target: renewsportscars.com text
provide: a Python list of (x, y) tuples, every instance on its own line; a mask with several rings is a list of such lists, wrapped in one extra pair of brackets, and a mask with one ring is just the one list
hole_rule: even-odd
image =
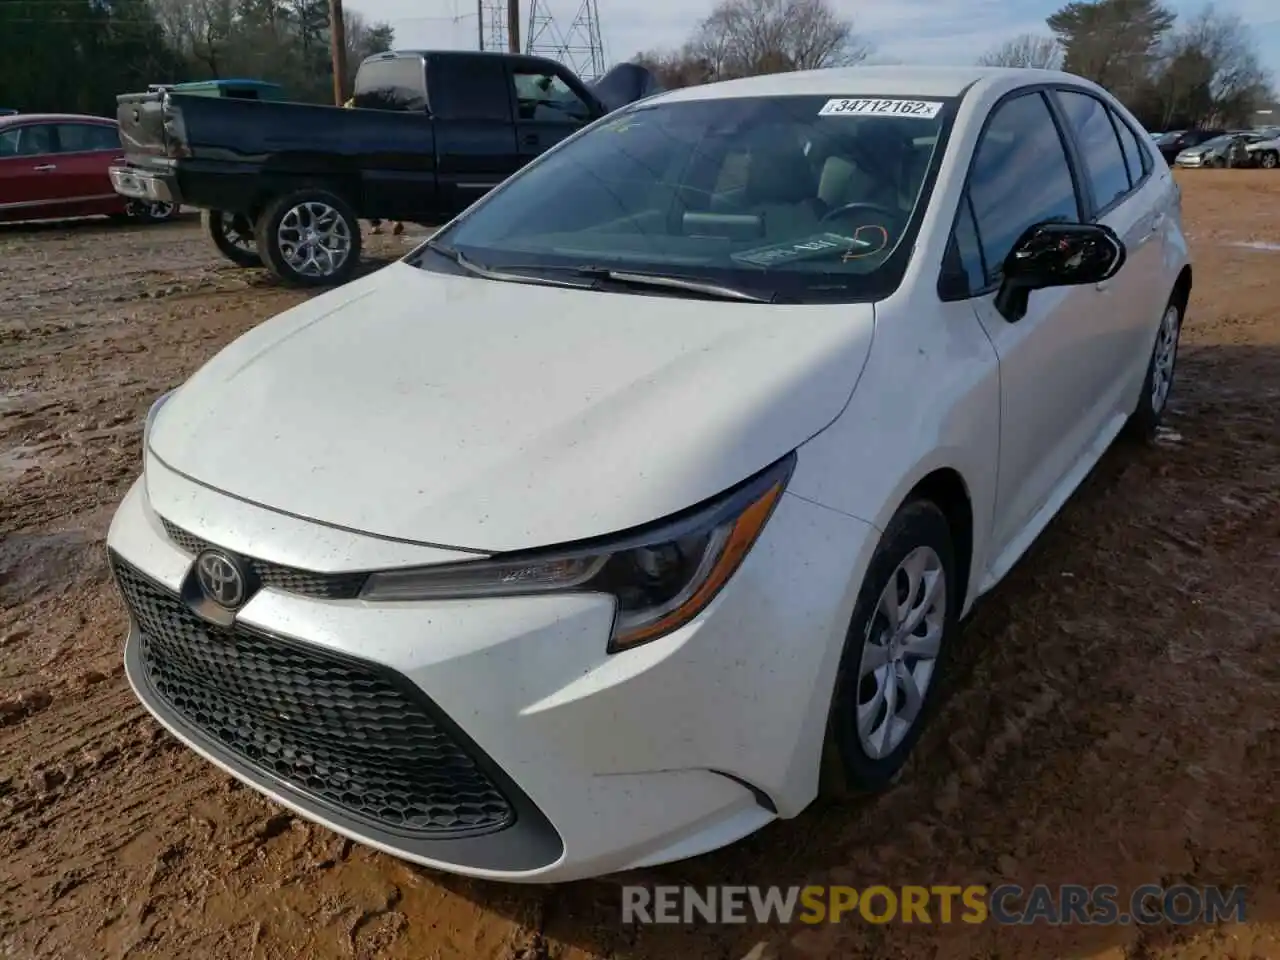
[(622, 891), (622, 921), (629, 924), (757, 923), (762, 924), (813, 924), (846, 922), (936, 924), (964, 923), (1013, 925), (1048, 924), (1126, 925), (1130, 924), (1243, 922), (1245, 918), (1246, 888), (1143, 885), (1124, 896), (1116, 885), (1037, 885), (1027, 888), (1016, 885), (972, 885), (890, 886), (878, 885), (861, 888), (846, 886), (726, 886), (699, 888), (675, 886), (623, 886)]

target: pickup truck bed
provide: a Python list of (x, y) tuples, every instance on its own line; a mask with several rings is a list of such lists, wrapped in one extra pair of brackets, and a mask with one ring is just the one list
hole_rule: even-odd
[[(112, 168), (114, 189), (126, 196), (196, 206), (209, 211), (210, 232), (221, 250), (239, 264), (264, 261), (284, 279), (308, 285), (342, 282), (355, 267), (360, 247), (359, 217), (437, 223), (451, 219), (537, 155), (623, 102), (655, 91), (650, 77), (633, 65), (603, 81), (599, 97), (561, 65), (541, 58), (504, 54), (451, 51), (382, 53), (362, 63), (356, 79), (355, 109), (265, 100), (217, 98), (160, 91), (119, 96), (117, 113), (126, 154), (125, 164)], [(314, 232), (294, 215), (305, 205), (346, 239), (344, 249), (325, 252), (307, 246)], [(254, 239), (236, 254), (226, 239), (233, 234)], [(307, 249), (316, 254), (303, 266)]]

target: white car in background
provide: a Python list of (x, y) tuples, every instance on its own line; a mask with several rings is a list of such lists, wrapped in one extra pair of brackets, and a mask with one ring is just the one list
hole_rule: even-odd
[(1280, 135), (1271, 138), (1257, 141), (1247, 145), (1246, 150), (1254, 165), (1267, 169), (1273, 169), (1280, 168)]
[(1149, 438), (1164, 412), (1192, 280), (1176, 185), (1134, 118), (1102, 89), (1072, 75), (1036, 70), (873, 67), (767, 76), (664, 93), (609, 115), (534, 161), (400, 262), (294, 308), (246, 333), (150, 410), (144, 432), (144, 472), (115, 515), (107, 545), (132, 620), (124, 659), (136, 694), (164, 726), (206, 758), (293, 811), (376, 848), (445, 871), (513, 881), (569, 880), (698, 855), (804, 810), (821, 791), (878, 790), (893, 781), (919, 736), (963, 615), (1010, 570), (1121, 431)]

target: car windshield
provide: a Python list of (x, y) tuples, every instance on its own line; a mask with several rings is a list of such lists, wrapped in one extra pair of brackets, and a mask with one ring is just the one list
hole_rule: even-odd
[(1172, 131), (1160, 134), (1156, 136), (1156, 140), (1157, 144), (1162, 146), (1171, 145), (1177, 142), (1183, 135), (1184, 131)]
[[(955, 100), (794, 96), (641, 103), (610, 116), (562, 147), (532, 164), (435, 237), (432, 245), (485, 268), (557, 276), (582, 268), (655, 274), (729, 286), (771, 299), (876, 299), (898, 286), (926, 198), (932, 160), (948, 131)], [(428, 268), (435, 258), (414, 254), (408, 261)]]
[(1212, 138), (1199, 145), (1201, 148), (1210, 149), (1226, 145), (1235, 139), (1236, 135), (1221, 135)]

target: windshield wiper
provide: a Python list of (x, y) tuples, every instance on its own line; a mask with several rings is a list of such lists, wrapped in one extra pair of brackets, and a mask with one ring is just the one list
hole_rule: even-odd
[(765, 296), (723, 285), (680, 276), (627, 271), (604, 266), (517, 265), (500, 270), (472, 262), (459, 251), (428, 240), (425, 245), (433, 251), (449, 259), (471, 274), (496, 281), (517, 282), (583, 289), (590, 289), (596, 285), (553, 279), (535, 274), (547, 271), (568, 273), (594, 281), (604, 280), (627, 285), (687, 291), (718, 299), (759, 303), (772, 303), (776, 295)]
[(565, 281), (519, 273), (512, 273), (501, 270), (495, 270), (469, 260), (459, 251), (428, 240), (425, 245), (434, 252), (452, 261), (468, 273), (490, 280), (582, 289), (591, 289), (595, 284)]
[(686, 277), (621, 270), (600, 266), (572, 267), (573, 272), (579, 275), (630, 285), (671, 289), (688, 291), (719, 299), (760, 303), (773, 303), (774, 295), (764, 296), (736, 288)]

